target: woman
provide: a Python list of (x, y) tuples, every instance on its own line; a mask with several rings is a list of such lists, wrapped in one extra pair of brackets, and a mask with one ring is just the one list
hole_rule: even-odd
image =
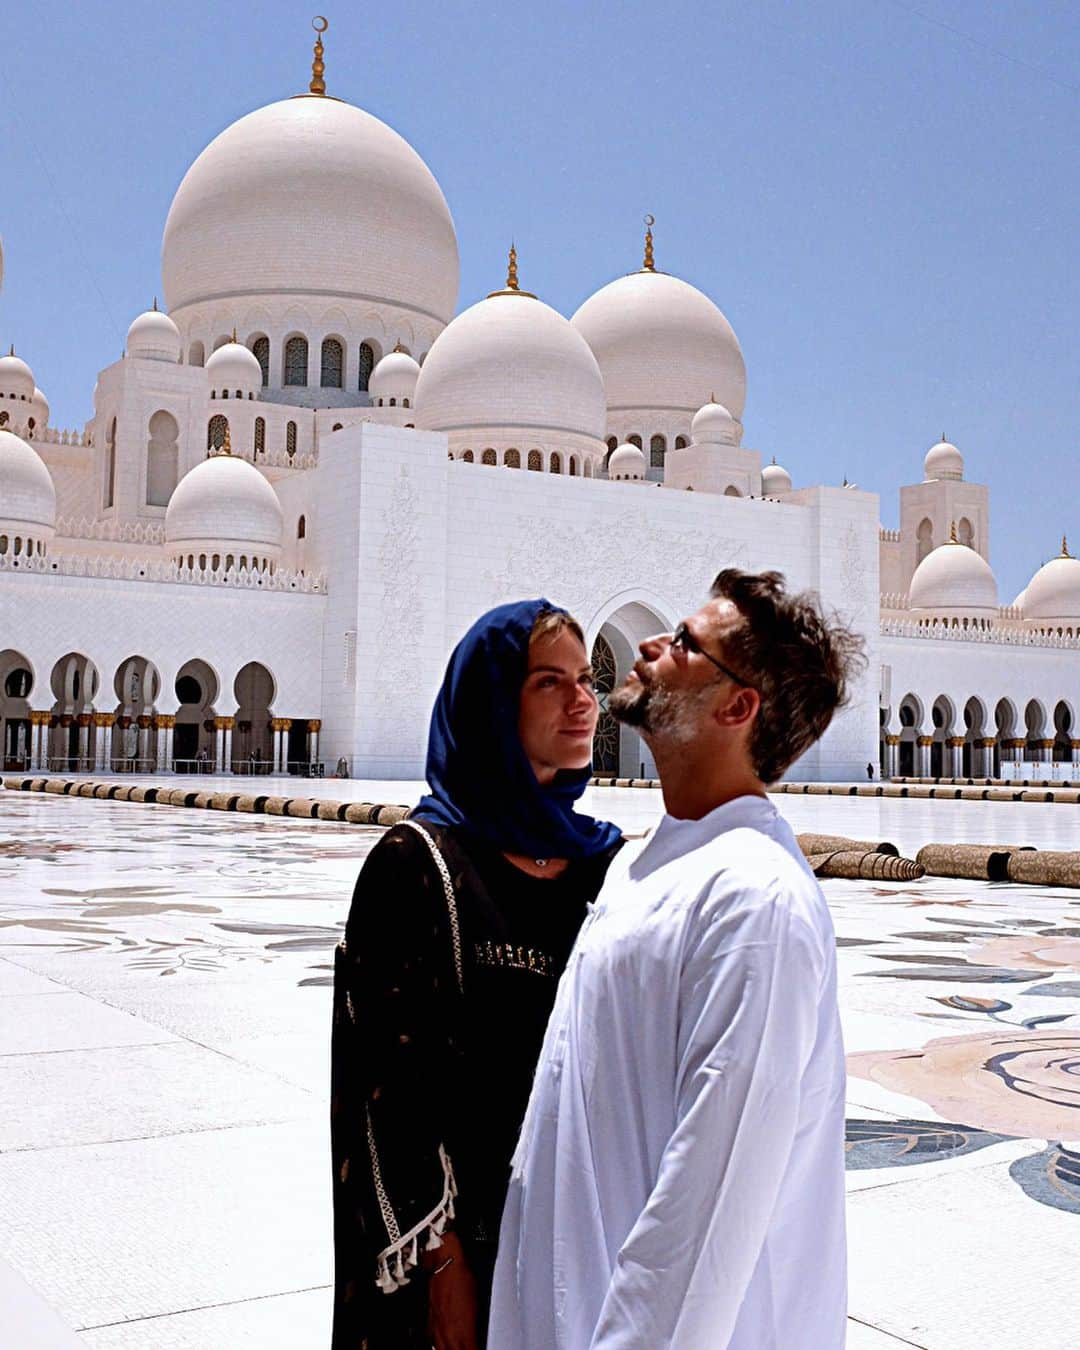
[(426, 773), (431, 790), (406, 822), (389, 831), (372, 850), (358, 878), (345, 936), (336, 954), (332, 1087), (336, 1270), (333, 1350), (483, 1350), (490, 1285), (509, 1167), (557, 982), (586, 911), (622, 838), (614, 827), (572, 810), (587, 782), (598, 707), (582, 630), (571, 617), (542, 599), (500, 606), (479, 619), (452, 654), (432, 718)]

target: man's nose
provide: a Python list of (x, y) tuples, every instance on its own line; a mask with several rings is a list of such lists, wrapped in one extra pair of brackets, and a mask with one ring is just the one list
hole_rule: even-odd
[(657, 659), (671, 642), (672, 634), (668, 633), (663, 633), (648, 637), (639, 644), (639, 650), (646, 660), (651, 661)]

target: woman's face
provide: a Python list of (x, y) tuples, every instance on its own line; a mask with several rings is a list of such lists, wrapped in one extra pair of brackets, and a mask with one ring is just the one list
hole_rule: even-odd
[(518, 729), (520, 740), (538, 781), (542, 784), (551, 782), (558, 770), (584, 768), (590, 763), (593, 737), (599, 713), (590, 662), (582, 642), (567, 628), (552, 636), (543, 637), (530, 644), (527, 675), (520, 696)]

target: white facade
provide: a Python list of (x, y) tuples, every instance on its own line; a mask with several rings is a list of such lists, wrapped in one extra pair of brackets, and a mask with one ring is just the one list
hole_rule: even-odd
[[(511, 598), (543, 594), (577, 614), (587, 631), (603, 695), (625, 674), (643, 637), (670, 628), (700, 603), (719, 568), (780, 569), (795, 587), (812, 587), (866, 636), (870, 667), (847, 709), (791, 776), (834, 780), (862, 775), (869, 760), (896, 771), (998, 768), (1002, 759), (1076, 756), (1072, 695), (1080, 668), (1080, 586), (1066, 551), (1034, 585), (1038, 614), (999, 607), (989, 562), (988, 490), (964, 480), (961, 454), (944, 440), (927, 455), (925, 482), (902, 490), (900, 531), (880, 531), (877, 498), (846, 487), (793, 487), (786, 471), (742, 446), (746, 369), (736, 335), (714, 302), (687, 283), (657, 270), (649, 232), (643, 268), (603, 287), (569, 320), (519, 288), (514, 253), (505, 286), (453, 318), (458, 288), (457, 246), (449, 211), (431, 171), (392, 129), (347, 104), (314, 94), (269, 105), (222, 132), (182, 180), (166, 225), (162, 267), (169, 314), (152, 308), (131, 324), (125, 357), (101, 371), (85, 428), (58, 432), (30, 367), (13, 353), (1, 359), (0, 458), (0, 730), (5, 768), (304, 770), (313, 762), (371, 777), (420, 777), (430, 709), (450, 648), (482, 610)], [(602, 716), (597, 769), (648, 776), (654, 767), (638, 736)]]

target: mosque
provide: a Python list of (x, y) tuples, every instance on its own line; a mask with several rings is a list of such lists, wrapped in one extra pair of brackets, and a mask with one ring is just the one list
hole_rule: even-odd
[[(735, 331), (711, 298), (661, 267), (648, 223), (640, 267), (603, 285), (568, 319), (523, 287), (512, 248), (504, 283), (458, 314), (459, 262), (453, 219), (436, 179), (417, 153), (385, 123), (327, 92), (321, 22), (308, 92), (258, 108), (218, 134), (181, 179), (165, 224), (162, 251), (163, 301), (131, 322), (123, 358), (99, 372), (91, 417), (80, 431), (53, 427), (46, 397), (21, 354), (0, 357), (0, 732), (5, 770), (334, 772), (374, 778), (421, 777), (429, 710), (449, 650), (480, 611), (508, 599), (543, 593), (577, 614), (589, 636), (602, 706), (646, 635), (668, 629), (699, 605), (718, 568), (781, 569), (795, 586), (812, 586), (866, 636), (870, 665), (848, 708), (790, 776), (834, 780), (895, 773), (997, 775), (1027, 761), (1063, 778), (1080, 759), (1075, 700), (1080, 681), (1080, 564), (1066, 545), (1004, 606), (990, 564), (989, 489), (967, 479), (961, 451), (943, 438), (924, 457), (922, 481), (900, 488), (900, 529), (881, 529), (878, 497), (851, 486), (796, 486), (789, 471), (742, 443), (747, 370)], [(650, 774), (647, 748), (604, 710), (596, 742), (598, 771)]]

